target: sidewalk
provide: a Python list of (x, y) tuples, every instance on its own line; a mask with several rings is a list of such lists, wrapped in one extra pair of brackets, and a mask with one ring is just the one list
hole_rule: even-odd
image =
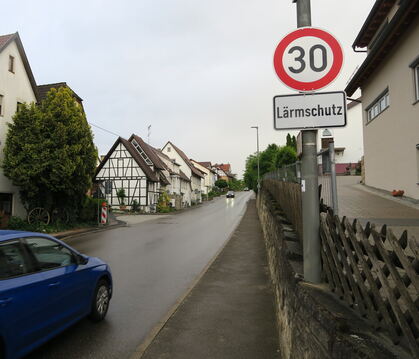
[(367, 187), (359, 183), (361, 177), (357, 176), (337, 176), (337, 182), (339, 213), (340, 217), (345, 216), (351, 220), (355, 218), (359, 219), (361, 224), (365, 225), (368, 221), (373, 223), (380, 227), (385, 224), (392, 229), (396, 236), (400, 236), (404, 230), (407, 230), (409, 236), (413, 236), (419, 241), (419, 205), (412, 202), (407, 199), (392, 197), (384, 192)]
[(270, 285), (265, 248), (254, 200), (250, 200), (245, 215), (230, 240), (220, 254), (210, 266), (208, 270), (175, 312), (165, 324), (145, 351), (139, 350), (131, 358), (156, 359), (187, 359), (191, 358), (210, 359), (226, 358), (231, 359), (278, 358), (278, 339), (273, 302), (274, 298)]

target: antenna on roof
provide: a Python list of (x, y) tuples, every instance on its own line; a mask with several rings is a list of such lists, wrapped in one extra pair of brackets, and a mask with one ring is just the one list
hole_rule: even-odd
[(151, 125), (149, 125), (148, 128), (148, 144), (150, 144), (150, 139), (151, 129)]

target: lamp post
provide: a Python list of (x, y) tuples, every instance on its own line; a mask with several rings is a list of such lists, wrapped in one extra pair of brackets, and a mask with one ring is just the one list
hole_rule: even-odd
[(259, 151), (259, 143), (258, 126), (252, 126), (250, 127), (256, 129), (257, 139), (257, 164), (258, 168), (257, 175), (257, 187), (259, 193), (260, 187), (260, 168)]

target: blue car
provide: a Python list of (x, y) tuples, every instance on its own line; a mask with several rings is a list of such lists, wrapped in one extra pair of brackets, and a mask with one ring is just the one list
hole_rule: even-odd
[(112, 294), (112, 276), (108, 265), (98, 258), (90, 257), (81, 254), (60, 240), (45, 234), (17, 231), (10, 231), (0, 230), (0, 359), (15, 359), (20, 358), (47, 341), (83, 317), (88, 316), (94, 321), (101, 321), (106, 315)]

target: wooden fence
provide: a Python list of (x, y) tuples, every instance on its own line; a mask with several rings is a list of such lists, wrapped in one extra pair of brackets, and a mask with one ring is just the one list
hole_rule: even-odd
[(406, 231), (399, 239), (384, 225), (380, 232), (376, 231), (373, 225), (367, 224), (364, 229), (357, 220), (351, 223), (345, 217), (341, 220), (330, 212), (321, 214), (320, 233), (322, 244), (322, 257), (324, 278), (334, 292), (361, 315), (371, 321), (377, 330), (382, 330), (389, 334), (394, 343), (408, 347), (415, 358), (419, 358), (419, 316), (418, 312), (419, 298), (419, 248), (415, 238), (408, 238)]

